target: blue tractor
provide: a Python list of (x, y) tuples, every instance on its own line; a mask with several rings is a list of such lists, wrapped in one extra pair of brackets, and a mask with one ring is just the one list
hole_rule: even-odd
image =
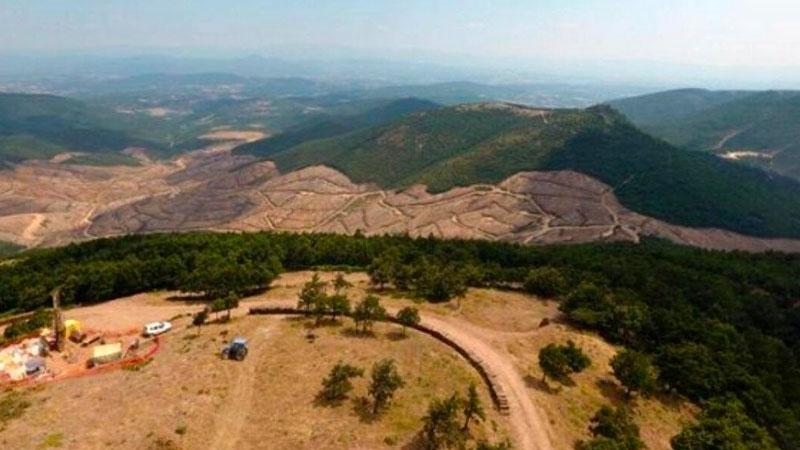
[(230, 344), (226, 345), (221, 351), (221, 355), (223, 359), (231, 359), (235, 360), (240, 361), (244, 360), (248, 352), (247, 342), (246, 338), (240, 336), (233, 339)]

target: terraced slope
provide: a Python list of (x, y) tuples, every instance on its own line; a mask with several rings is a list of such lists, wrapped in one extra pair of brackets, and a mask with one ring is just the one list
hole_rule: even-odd
[(497, 240), (534, 244), (620, 240), (636, 242), (643, 236), (656, 236), (684, 244), (723, 249), (800, 251), (800, 240), (755, 238), (717, 229), (695, 229), (672, 225), (628, 210), (618, 202), (611, 187), (588, 176), (571, 171), (529, 171), (518, 173), (496, 184), (477, 184), (432, 194), (419, 185), (400, 190), (382, 190), (372, 185), (355, 183), (338, 170), (318, 165), (282, 175), (271, 161), (259, 161), (250, 156), (232, 155), (224, 143), (214, 148), (189, 154), (171, 162), (146, 162), (137, 167), (86, 167), (50, 162), (30, 162), (17, 166), (15, 170), (0, 172), (0, 239), (23, 245), (55, 245), (97, 237), (163, 231), (206, 230), (316, 232), (380, 234), (397, 233), (419, 236)]
[(315, 139), (271, 153), (268, 157), (284, 173), (315, 165), (326, 165), (337, 169), (358, 183), (369, 183), (385, 188), (406, 188), (416, 184), (425, 184), (434, 192), (442, 192), (455, 187), (486, 183), (497, 183), (519, 172), (541, 170), (572, 170), (591, 176), (612, 187), (626, 208), (675, 224), (699, 227), (716, 227), (759, 236), (800, 237), (800, 184), (787, 179), (775, 179), (766, 173), (708, 155), (679, 149), (639, 131), (620, 114), (605, 106), (581, 110), (541, 110), (506, 104), (477, 104), (459, 106), (412, 114), (391, 123), (322, 139)]

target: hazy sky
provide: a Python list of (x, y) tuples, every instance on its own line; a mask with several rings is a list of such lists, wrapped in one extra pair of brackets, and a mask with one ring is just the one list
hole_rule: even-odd
[(800, 0), (466, 0), (456, 1), (434, 0), (315, 0), (274, 1), (255, 0), (1, 0), (0, 11), (0, 52), (42, 50), (80, 50), (127, 47), (138, 49), (178, 48), (248, 50), (307, 47), (320, 48), (331, 46), (374, 54), (412, 54), (417, 51), (429, 55), (439, 53), (504, 59), (586, 61), (646, 60), (687, 64), (733, 66), (800, 66)]

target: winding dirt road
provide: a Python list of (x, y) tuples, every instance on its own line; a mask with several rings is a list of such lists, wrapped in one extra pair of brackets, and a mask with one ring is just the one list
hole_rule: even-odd
[(551, 432), (542, 412), (534, 405), (528, 392), (529, 389), (521, 375), (515, 368), (509, 356), (503, 352), (497, 350), (481, 336), (473, 330), (471, 326), (456, 319), (441, 319), (431, 314), (427, 313), (422, 315), (421, 320), (422, 324), (448, 335), (451, 339), (464, 348), (471, 351), (481, 358), (484, 364), (492, 369), (497, 376), (497, 380), (502, 386), (509, 402), (509, 420), (515, 436), (515, 448), (523, 450), (549, 450), (553, 449), (549, 436)]
[[(515, 448), (522, 450), (553, 450), (550, 437), (551, 431), (543, 412), (534, 405), (522, 375), (516, 370), (509, 354), (494, 347), (490, 340), (490, 336), (486, 329), (480, 329), (460, 319), (442, 317), (426, 312), (421, 315), (421, 324), (445, 335), (461, 347), (475, 354), (497, 377), (497, 382), (501, 385), (509, 403), (509, 421), (513, 431)], [(269, 307), (292, 308), (296, 307), (296, 301), (286, 301), (251, 302), (235, 311), (237, 315), (247, 314), (250, 307)], [(391, 315), (397, 314), (397, 308), (388, 307), (387, 312)]]

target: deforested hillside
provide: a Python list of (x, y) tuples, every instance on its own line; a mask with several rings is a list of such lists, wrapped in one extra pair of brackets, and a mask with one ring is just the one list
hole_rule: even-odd
[(612, 187), (623, 205), (635, 211), (677, 224), (704, 227), (718, 227), (753, 235), (800, 237), (800, 184), (706, 154), (683, 150), (645, 134), (612, 109), (602, 106), (581, 110), (542, 110), (506, 104), (476, 104), (457, 106), (412, 114), (390, 123), (321, 139), (312, 139), (268, 155), (283, 173), (313, 165), (328, 165), (343, 172), (356, 182), (372, 183), (387, 188), (402, 188), (421, 183), (436, 191), (482, 183), (496, 183), (518, 172), (534, 170), (574, 170), (597, 178)]

